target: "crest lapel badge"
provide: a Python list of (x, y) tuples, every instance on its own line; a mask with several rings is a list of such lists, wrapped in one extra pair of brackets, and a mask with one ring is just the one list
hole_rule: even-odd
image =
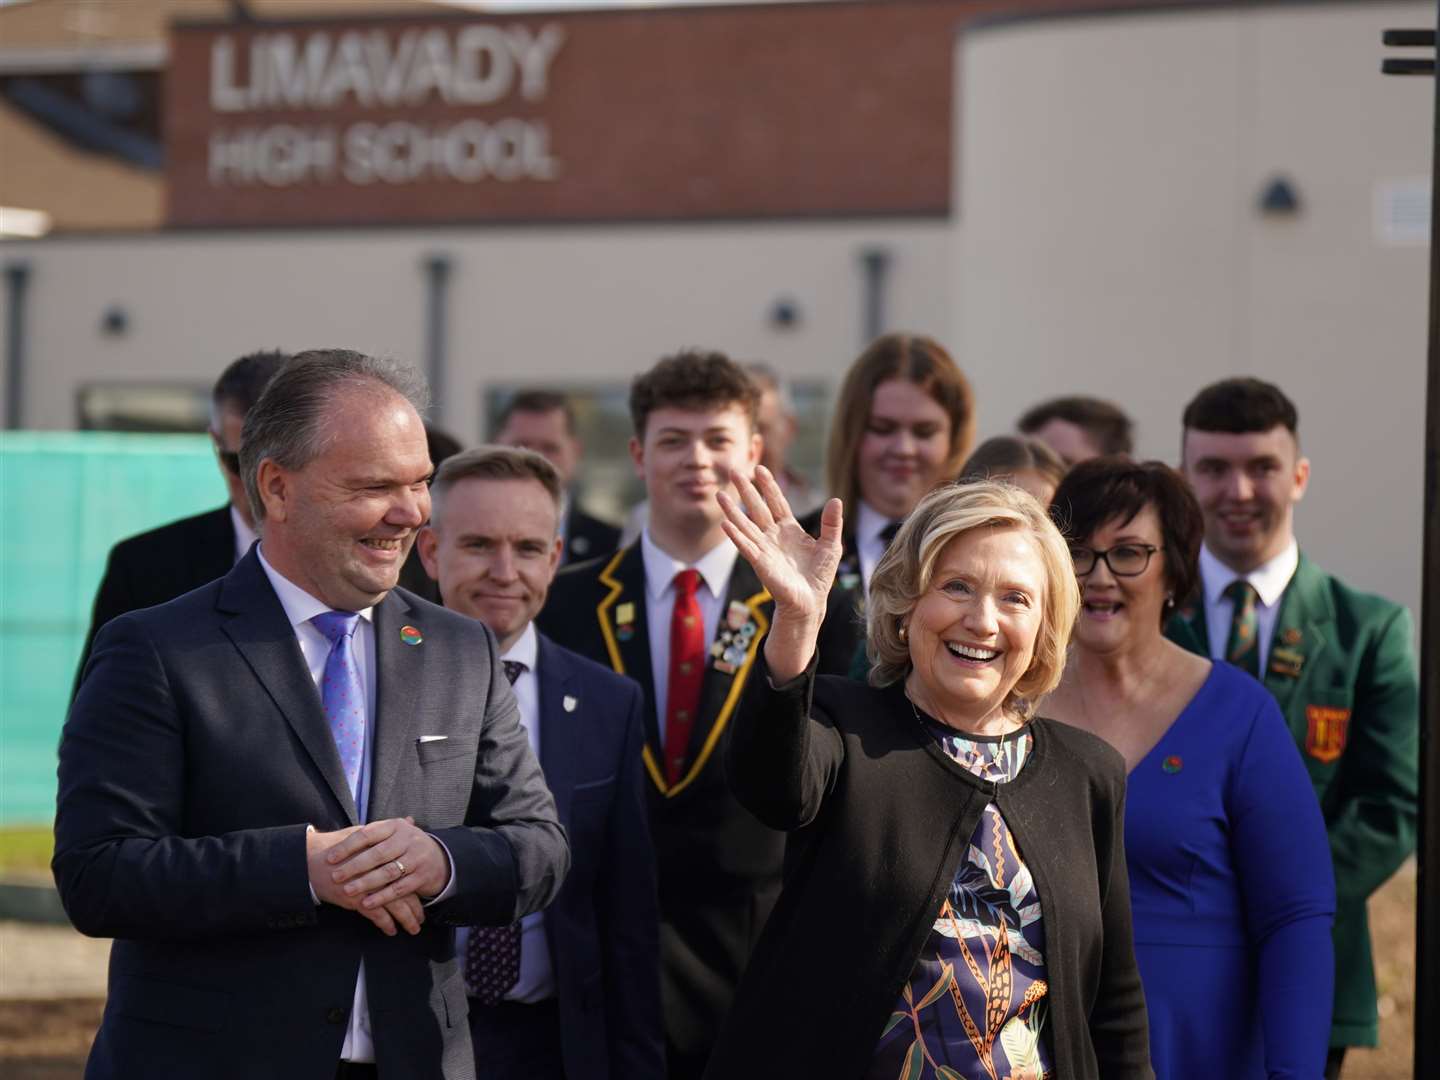
[(417, 646), (423, 643), (423, 635), (419, 629), (410, 625), (403, 625), (399, 631), (399, 635), (403, 643), (410, 646)]
[(575, 696), (566, 694), (563, 698), (562, 703), (563, 710), (567, 713), (573, 713), (578, 705), (578, 700)]
[(758, 624), (746, 604), (740, 601), (731, 601), (720, 624), (716, 639), (710, 649), (713, 668), (725, 674), (734, 674), (744, 663), (758, 628)]
[(1305, 752), (1320, 762), (1328, 764), (1338, 759), (1346, 745), (1351, 709), (1339, 707), (1316, 705), (1306, 705), (1307, 728)]
[(1270, 673), (1288, 677), (1295, 678), (1299, 676), (1304, 663), (1304, 655), (1294, 648), (1277, 647), (1271, 650), (1268, 668)]
[(624, 602), (615, 607), (616, 636), (622, 641), (629, 641), (634, 637), (635, 606), (633, 602)]

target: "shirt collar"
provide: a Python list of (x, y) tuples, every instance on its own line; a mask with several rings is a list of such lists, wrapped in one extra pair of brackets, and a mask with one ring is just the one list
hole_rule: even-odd
[(521, 635), (510, 648), (503, 653), (501, 657), (502, 661), (517, 661), (524, 665), (526, 670), (532, 673), (536, 672), (536, 666), (538, 654), (538, 636), (532, 619), (526, 626)]
[[(262, 569), (269, 580), (293, 629), (310, 622), (315, 616), (332, 610), (329, 606), (284, 576), (271, 565), (263, 554), (263, 541), (257, 551)], [(356, 611), (365, 621), (373, 621), (373, 606)]]
[(647, 525), (641, 534), (641, 545), (647, 592), (652, 599), (659, 599), (671, 585), (676, 574), (683, 570), (693, 568), (697, 570), (714, 597), (719, 598), (726, 594), (738, 551), (727, 537), (692, 564), (687, 564), (668, 555), (653, 542)]
[(1200, 566), (1207, 604), (1213, 606), (1222, 600), (1224, 590), (1236, 580), (1245, 579), (1255, 588), (1261, 603), (1268, 608), (1277, 605), (1299, 565), (1298, 543), (1292, 538), (1290, 544), (1273, 558), (1246, 574), (1238, 574), (1227, 566), (1202, 543), (1200, 555)]
[(857, 540), (862, 542), (879, 541), (881, 532), (896, 520), (878, 512), (862, 499), (860, 502), (855, 529), (855, 536)]

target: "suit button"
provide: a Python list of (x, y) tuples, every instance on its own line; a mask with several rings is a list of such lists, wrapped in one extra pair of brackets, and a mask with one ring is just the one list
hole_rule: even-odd
[(326, 1014), (326, 1021), (331, 1024), (340, 1024), (344, 1022), (346, 1018), (346, 1010), (339, 1008), (330, 1008)]

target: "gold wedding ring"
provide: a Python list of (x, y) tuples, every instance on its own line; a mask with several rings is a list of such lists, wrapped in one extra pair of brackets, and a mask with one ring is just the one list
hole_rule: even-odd
[(394, 863), (398, 870), (398, 877), (404, 877), (407, 871), (402, 861), (397, 858)]

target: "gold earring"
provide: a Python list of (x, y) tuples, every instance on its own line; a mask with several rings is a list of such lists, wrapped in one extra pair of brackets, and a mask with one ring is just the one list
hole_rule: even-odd
[(897, 634), (899, 640), (903, 643), (908, 643), (908, 627), (903, 623), (898, 627)]

